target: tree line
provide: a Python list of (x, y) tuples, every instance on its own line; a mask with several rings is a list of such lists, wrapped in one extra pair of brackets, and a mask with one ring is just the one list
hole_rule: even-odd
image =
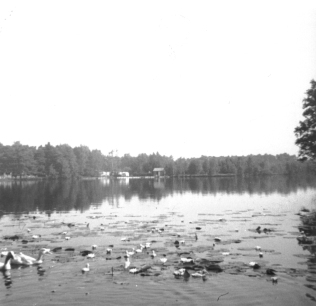
[(0, 174), (3, 178), (6, 175), (11, 175), (16, 178), (63, 178), (96, 177), (100, 176), (101, 172), (110, 172), (114, 173), (120, 171), (129, 172), (131, 176), (152, 176), (154, 168), (164, 168), (166, 176), (203, 176), (232, 175), (246, 177), (252, 177), (279, 174), (292, 176), (302, 173), (309, 173), (315, 170), (314, 164), (308, 161), (304, 163), (299, 162), (294, 155), (282, 154), (274, 156), (266, 154), (262, 155), (237, 156), (221, 157), (202, 156), (198, 158), (181, 158), (175, 159), (171, 156), (165, 156), (158, 153), (146, 154), (139, 154), (136, 158), (126, 153), (123, 157), (116, 156), (111, 152), (107, 155), (102, 154), (101, 150), (91, 150), (86, 146), (81, 146), (73, 148), (66, 144), (54, 146), (48, 143), (44, 146), (35, 147), (21, 144), (20, 142), (16, 142), (12, 145), (2, 145), (0, 142)]

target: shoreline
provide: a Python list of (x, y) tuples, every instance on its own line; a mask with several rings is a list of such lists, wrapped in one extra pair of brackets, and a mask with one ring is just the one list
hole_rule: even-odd
[[(188, 175), (183, 175), (159, 176), (161, 177), (153, 176), (112, 176), (92, 177), (88, 177), (66, 178), (57, 178), (35, 177), (21, 177), (23, 178), (15, 177), (10, 178), (8, 177), (4, 178), (0, 177), (0, 183), (3, 182), (29, 181), (58, 180), (70, 180), (74, 179), (85, 180), (96, 180), (109, 179), (114, 180), (119, 179), (117, 180), (126, 179), (156, 179), (179, 178), (218, 178), (216, 177), (223, 178), (238, 178), (242, 177), (232, 173), (233, 174), (222, 174), (208, 175), (204, 174)], [(264, 174), (266, 175), (254, 176), (257, 178), (261, 177), (274, 176), (290, 176), (285, 174)]]

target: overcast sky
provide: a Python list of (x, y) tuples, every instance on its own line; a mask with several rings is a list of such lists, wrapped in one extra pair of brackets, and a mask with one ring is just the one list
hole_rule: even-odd
[(34, 146), (44, 145), (48, 142), (54, 145), (67, 143), (71, 146), (87, 145), (91, 149), (99, 149), (105, 154), (114, 149), (120, 155), (158, 152), (173, 157), (225, 156), (232, 155), (298, 153), (293, 130), (302, 118), (302, 102), (311, 80), (316, 78), (316, 1), (310, 1), (73, 1), (10, 1), (0, 0), (0, 81), (1, 143), (9, 146), (15, 141)]

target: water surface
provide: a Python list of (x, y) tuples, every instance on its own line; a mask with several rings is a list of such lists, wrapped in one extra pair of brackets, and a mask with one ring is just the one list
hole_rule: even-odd
[[(86, 303), (94, 305), (215, 305), (312, 305), (316, 302), (314, 242), (310, 245), (299, 244), (297, 239), (303, 218), (298, 214), (302, 208), (313, 210), (316, 203), (316, 179), (273, 176), (268, 178), (252, 180), (239, 180), (234, 178), (145, 180), (138, 179), (36, 182), (0, 182), (0, 248), (24, 253), (36, 257), (40, 247), (61, 248), (51, 255), (46, 255), (41, 266), (45, 271), (40, 273), (36, 267), (14, 268), (3, 276), (3, 284), (0, 288), (0, 305), (76, 305)], [(206, 278), (175, 278), (173, 272), (182, 266), (180, 257), (191, 256), (197, 264), (207, 260), (209, 264)], [(126, 250), (130, 250), (151, 241), (151, 247), (130, 258), (132, 268), (150, 267), (145, 273), (131, 274), (124, 266), (124, 255)], [(98, 245), (93, 259), (88, 259), (79, 253), (84, 250), (91, 250), (94, 244)], [(274, 269), (278, 279), (276, 283), (266, 273), (266, 269)], [(90, 272), (82, 274), (81, 268), (90, 262)], [(188, 265), (187, 269), (191, 275), (199, 268)], [(255, 261), (261, 266), (255, 270), (248, 264)], [(167, 261), (164, 265), (160, 260), (165, 253)], [(154, 248), (157, 255), (153, 260), (150, 255)], [(264, 257), (260, 257), (256, 247), (260, 247)], [(186, 242), (177, 247), (175, 240)], [(112, 248), (112, 254), (106, 254), (106, 248)], [(18, 236), (17, 240), (8, 239), (14, 235)], [(42, 235), (38, 238), (32, 238), (33, 235)]]

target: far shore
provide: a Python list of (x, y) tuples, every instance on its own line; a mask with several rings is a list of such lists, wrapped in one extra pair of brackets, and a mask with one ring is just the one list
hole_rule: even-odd
[[(231, 178), (235, 177), (239, 177), (236, 174), (232, 173), (225, 174), (221, 173), (223, 174), (206, 175), (208, 174), (196, 174), (192, 175), (188, 174), (168, 176), (152, 176), (144, 175), (128, 176), (110, 176), (88, 177), (78, 177), (77, 179), (85, 180), (116, 179), (155, 179), (178, 178), (206, 178), (227, 177)], [(21, 181), (32, 181), (49, 180), (68, 179), (72, 179), (70, 178), (55, 178), (39, 177), (33, 176), (31, 177), (0, 177), (0, 182)], [(267, 176), (284, 175), (282, 174), (267, 174), (263, 175), (257, 177)]]

